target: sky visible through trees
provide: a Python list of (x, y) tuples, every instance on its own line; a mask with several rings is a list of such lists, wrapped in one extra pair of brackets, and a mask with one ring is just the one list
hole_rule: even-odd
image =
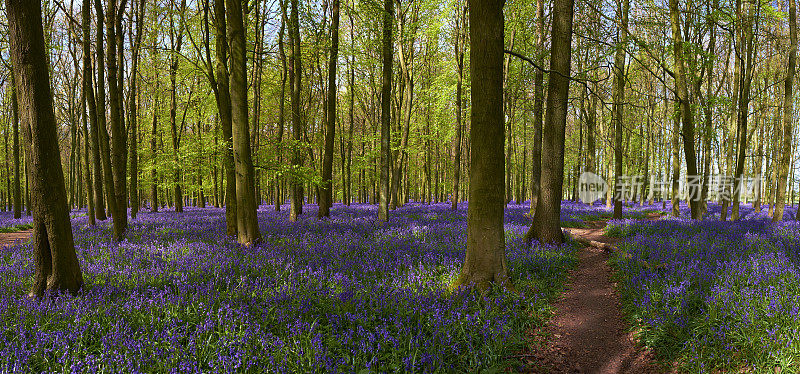
[[(569, 371), (610, 372), (799, 371), (800, 245), (800, 165), (797, 147), (797, 12), (795, 0), (614, 0), (592, 1), (556, 0), (251, 0), (6, 0), (0, 15), (0, 315), (5, 323), (0, 349), (0, 372), (40, 371), (355, 372)], [(610, 325), (638, 332), (621, 354), (610, 327), (592, 321), (592, 294), (607, 295), (595, 305), (613, 305)], [(556, 322), (572, 314), (591, 328), (575, 332)], [(582, 274), (601, 274), (594, 288), (573, 287)], [(607, 337), (591, 343), (597, 357), (576, 352), (594, 335)], [(637, 356), (625, 370), (609, 357)]]

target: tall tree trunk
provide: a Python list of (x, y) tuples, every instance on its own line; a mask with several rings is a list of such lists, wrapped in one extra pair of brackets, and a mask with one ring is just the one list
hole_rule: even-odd
[(392, 79), (393, 41), (392, 32), (393, 27), (392, 23), (394, 16), (393, 0), (384, 0), (383, 27), (382, 56), (382, 64), (381, 117), (380, 171), (380, 196), (378, 216), (378, 221), (385, 222), (388, 220), (388, 209), (390, 189), (391, 157), (390, 141), (391, 121), (391, 101)]
[(93, 197), (94, 189), (91, 172), (90, 153), (90, 139), (87, 121), (87, 103), (89, 94), (85, 90), (85, 85), (84, 83), (81, 96), (82, 126), (82, 131), (84, 139), (84, 150), (83, 154), (84, 170), (84, 178), (86, 190), (87, 213), (89, 225), (93, 226), (96, 225), (95, 206)]
[[(737, 151), (736, 168), (734, 172), (734, 182), (736, 186), (740, 186), (744, 171), (746, 150), (747, 146), (747, 125), (749, 114), (750, 92), (754, 66), (754, 34), (753, 29), (756, 5), (754, 0), (744, 0), (742, 3), (744, 9), (739, 9), (739, 18), (742, 19), (740, 44), (743, 48), (736, 55), (742, 68), (740, 88), (738, 96), (737, 127), (738, 138), (737, 141)], [(734, 190), (732, 202), (731, 219), (735, 220), (739, 218), (739, 204), (741, 192), (741, 188), (736, 187)]]
[(91, 137), (92, 166), (94, 177), (94, 195), (95, 215), (96, 219), (101, 220), (107, 219), (103, 192), (103, 180), (102, 167), (100, 155), (100, 146), (97, 104), (94, 91), (92, 73), (90, 41), (90, 17), (91, 7), (90, 0), (83, 0), (82, 11), (82, 20), (83, 42), (82, 48), (83, 70), (83, 91), (85, 95), (88, 108), (88, 112), (89, 124), (91, 128)]
[[(184, 25), (182, 21), (176, 31), (174, 26), (173, 17), (170, 17), (170, 46), (173, 54), (170, 57), (169, 75), (170, 79), (170, 124), (173, 153), (173, 194), (175, 209), (176, 212), (183, 212), (183, 193), (181, 185), (181, 168), (179, 160), (180, 149), (180, 137), (176, 122), (177, 100), (176, 96), (177, 92), (176, 82), (180, 59), (177, 55), (181, 50), (184, 31)], [(175, 11), (182, 12), (186, 9), (185, 4), (185, 0), (181, 0), (180, 8)], [(174, 0), (172, 0), (169, 6), (173, 6)]]
[(138, 106), (138, 76), (139, 56), (145, 12), (145, 1), (141, 0), (136, 9), (136, 35), (134, 40), (132, 62), (130, 97), (130, 102), (129, 106), (130, 114), (130, 118), (129, 122), (130, 126), (130, 190), (131, 218), (135, 219), (139, 209), (138, 178)]
[(551, 37), (551, 48), (550, 67), (554, 74), (549, 74), (547, 103), (543, 133), (547, 135), (542, 144), (542, 164), (541, 183), (535, 216), (526, 236), (528, 244), (534, 237), (542, 243), (562, 243), (564, 239), (560, 227), (560, 211), (563, 188), (565, 132), (567, 117), (567, 104), (570, 79), (571, 49), (574, 0), (555, 0), (553, 7), (553, 27)]
[(257, 217), (257, 203), (255, 198), (254, 183), (254, 169), (251, 157), (248, 111), (246, 69), (246, 41), (242, 8), (242, 3), (237, 0), (226, 0), (227, 33), (230, 50), (230, 87), (231, 109), (233, 128), (233, 140), (234, 160), (236, 172), (237, 228), (237, 241), (241, 244), (250, 246), (259, 243), (261, 239)]
[(47, 61), (40, 2), (30, 1), (8, 0), (6, 4), (11, 56), (14, 65), (15, 89), (20, 96), (19, 112), (23, 126), (23, 134), (27, 147), (27, 158), (30, 163), (29, 176), (34, 207), (33, 212), (34, 283), (30, 293), (37, 298), (53, 291), (67, 291), (75, 294), (83, 285), (81, 269), (75, 252), (59, 149), (50, 83), (50, 75)]
[[(281, 86), (280, 90), (277, 139), (278, 156), (279, 162), (283, 162), (283, 135), (285, 127), (285, 98), (287, 75), (287, 64), (284, 46), (284, 38), (286, 26), (285, 7), (285, 0), (280, 0), (283, 18), (282, 19), (278, 43), (279, 53), (279, 57), (281, 61)], [(274, 203), (275, 211), (279, 211), (283, 202), (283, 198), (281, 194), (281, 186), (283, 179), (281, 176), (276, 176), (275, 185), (275, 195)]]
[(455, 54), (458, 71), (456, 89), (456, 129), (452, 147), (454, 155), (453, 162), (453, 186), (451, 202), (451, 209), (456, 211), (459, 198), (459, 189), (461, 161), (461, 148), (463, 125), (463, 103), (462, 96), (464, 61), (464, 51), (466, 40), (466, 26), (467, 8), (465, 4), (456, 21), (457, 27), (455, 45)]
[[(531, 199), (529, 215), (532, 217), (535, 216), (540, 191), (542, 151), (542, 135), (544, 108), (544, 88), (543, 84), (544, 74), (541, 69), (536, 69), (534, 76), (534, 110), (533, 114), (534, 134), (532, 157), (531, 178)], [(537, 5), (536, 9), (537, 15), (536, 53), (537, 61), (540, 66), (544, 66), (545, 54), (545, 48), (544, 41), (545, 37), (544, 4), (544, 0), (537, 0)]]
[(231, 99), (229, 89), (228, 62), (228, 48), (224, 0), (214, 0), (214, 20), (216, 72), (217, 89), (215, 93), (218, 112), (221, 125), (224, 148), (223, 159), (225, 186), (226, 233), (232, 236), (237, 234), (237, 219), (236, 190), (232, 143)]
[(471, 163), (469, 193), (470, 207), (467, 220), (467, 244), (465, 262), (452, 288), (463, 286), (475, 287), (482, 293), (487, 292), (492, 282), (513, 290), (507, 267), (503, 224), (504, 216), (504, 148), (503, 63), (504, 22), (503, 13), (504, 0), (470, 0), (470, 73), (473, 86), (471, 97), (473, 108), (471, 115), (470, 137), (474, 145), (471, 154)]
[(688, 91), (685, 64), (683, 41), (681, 30), (681, 26), (680, 11), (678, 7), (678, 0), (670, 0), (670, 14), (673, 42), (673, 53), (675, 64), (675, 77), (676, 91), (682, 124), (681, 135), (683, 137), (684, 149), (684, 153), (686, 160), (688, 191), (688, 200), (691, 212), (691, 217), (696, 220), (701, 218), (700, 202), (701, 194), (699, 189), (700, 185), (694, 180), (698, 177), (697, 173), (694, 138), (694, 120)]
[(339, 0), (333, 0), (332, 6), (331, 43), (328, 71), (327, 114), (326, 113), (327, 120), (325, 126), (325, 145), (322, 169), (322, 184), (321, 199), (318, 214), (320, 218), (329, 216), (331, 207), (333, 202), (332, 185), (333, 156), (335, 139), (336, 107), (337, 93), (336, 76), (339, 42)]
[(783, 139), (782, 150), (778, 168), (778, 174), (777, 194), (774, 213), (772, 218), (774, 222), (782, 221), (784, 212), (788, 171), (792, 155), (793, 133), (792, 123), (793, 119), (793, 82), (796, 68), (797, 44), (796, 7), (795, 0), (789, 0), (789, 31), (790, 37), (787, 75), (785, 80), (784, 87), (783, 122)]
[[(19, 153), (20, 149), (19, 140), (19, 116), (17, 92), (15, 87), (12, 87), (11, 92), (12, 113), (13, 119), (12, 128), (13, 126), (13, 149), (14, 171), (14, 180), (13, 213), (13, 217), (17, 219), (21, 218), (22, 210), (22, 200), (20, 184), (20, 157)], [(13, 68), (12, 70), (12, 84), (16, 87)]]
[[(100, 156), (102, 164), (103, 176), (106, 192), (106, 201), (108, 210), (113, 216), (117, 209), (115, 188), (113, 180), (110, 145), (106, 122), (105, 78), (103, 65), (104, 57), (103, 38), (104, 13), (101, 0), (95, 0), (95, 7), (97, 22), (96, 58), (97, 82), (97, 109), (98, 121), (97, 126), (100, 149)], [(109, 79), (110, 83), (115, 81)]]
[(617, 0), (617, 17), (620, 23), (618, 38), (615, 55), (614, 66), (613, 97), (612, 120), (614, 124), (615, 144), (615, 181), (614, 206), (613, 217), (616, 219), (622, 219), (622, 200), (626, 191), (622, 187), (623, 167), (623, 119), (625, 95), (625, 67), (627, 39), (629, 0)]
[(127, 135), (122, 122), (122, 93), (118, 84), (118, 74), (121, 74), (121, 61), (117, 62), (117, 22), (121, 22), (122, 15), (127, 0), (122, 0), (118, 10), (116, 0), (109, 0), (106, 14), (107, 42), (106, 66), (108, 77), (110, 119), (113, 147), (112, 170), (114, 189), (114, 194), (109, 194), (109, 200), (114, 199), (112, 206), (113, 228), (113, 237), (115, 241), (120, 241), (124, 238), (124, 234), (127, 226), (127, 188), (126, 184), (127, 170), (126, 156), (127, 148)]
[[(292, 7), (292, 11), (289, 23), (290, 36), (291, 40), (291, 49), (290, 68), (288, 73), (291, 84), (290, 86), (292, 115), (292, 128), (294, 143), (292, 154), (292, 169), (295, 173), (302, 165), (303, 160), (300, 149), (303, 129), (301, 106), (302, 62), (300, 53), (299, 8), (298, 0), (291, 0)], [(291, 180), (291, 194), (290, 221), (296, 221), (298, 216), (302, 214), (303, 206), (303, 197), (304, 193), (303, 182), (298, 175), (292, 175)]]

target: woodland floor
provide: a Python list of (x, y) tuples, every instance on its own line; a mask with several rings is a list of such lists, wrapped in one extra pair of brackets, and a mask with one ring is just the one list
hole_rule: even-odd
[(19, 241), (25, 241), (29, 239), (32, 234), (33, 230), (29, 229), (15, 232), (7, 233), (0, 233), (0, 247), (3, 247), (12, 245)]
[[(612, 278), (612, 270), (608, 263), (609, 252), (592, 246), (586, 246), (579, 251), (579, 264), (570, 274), (563, 293), (553, 306), (555, 313), (547, 326), (540, 330), (531, 332), (535, 343), (530, 352), (521, 355), (528, 366), (522, 372), (545, 373), (656, 373), (665, 371), (656, 365), (652, 352), (640, 348), (621, 311), (620, 298)], [(620, 239), (603, 235), (607, 220), (587, 221), (587, 228), (565, 228), (572, 236), (612, 245)], [(659, 218), (652, 215), (650, 219)]]

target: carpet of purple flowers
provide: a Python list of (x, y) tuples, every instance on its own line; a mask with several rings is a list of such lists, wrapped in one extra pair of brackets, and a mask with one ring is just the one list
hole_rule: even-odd
[(485, 298), (464, 292), (454, 294), (447, 289), (463, 262), (466, 231), (466, 204), (451, 212), (446, 205), (409, 205), (392, 212), (388, 226), (375, 224), (376, 208), (368, 205), (336, 206), (330, 219), (316, 220), (316, 207), (307, 206), (304, 218), (295, 223), (288, 222), (286, 213), (264, 207), (258, 211), (264, 243), (253, 248), (237, 246), (225, 234), (223, 209), (189, 209), (183, 214), (142, 212), (131, 224), (126, 241), (111, 245), (109, 223), (88, 227), (86, 217), (72, 218), (76, 245), (86, 285), (79, 297), (64, 295), (42, 302), (24, 298), (33, 274), (30, 244), (0, 248), (0, 372), (282, 372), (425, 371), (469, 371), (504, 367), (523, 342), (525, 332), (550, 316), (549, 302), (560, 291), (565, 274), (575, 263), (574, 246), (525, 248), (522, 238), (529, 223), (526, 205), (510, 205), (506, 213), (507, 249), (510, 270), (521, 296), (498, 292)]
[(707, 372), (712, 370), (733, 371), (774, 372), (778, 366), (785, 372), (797, 372), (800, 368), (800, 270), (800, 225), (794, 220), (796, 207), (787, 207), (784, 221), (773, 225), (766, 215), (766, 208), (756, 212), (750, 204), (743, 206), (743, 219), (731, 222), (718, 221), (720, 206), (713, 204), (709, 207), (710, 220), (687, 220), (688, 206), (681, 206), (682, 218), (667, 218), (657, 221), (612, 221), (609, 226), (612, 232), (625, 237), (614, 260), (625, 310), (639, 330), (642, 341), (655, 349), (658, 356), (665, 362), (675, 362), (684, 370), (692, 372)]

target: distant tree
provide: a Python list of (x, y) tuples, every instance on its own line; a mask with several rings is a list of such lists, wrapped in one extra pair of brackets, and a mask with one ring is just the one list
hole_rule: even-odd
[(33, 206), (33, 240), (35, 271), (31, 296), (40, 297), (51, 291), (65, 291), (76, 293), (83, 285), (81, 269), (75, 252), (59, 149), (49, 70), (42, 23), (41, 1), (8, 0), (6, 4), (11, 56), (14, 66), (15, 88), (20, 97), (19, 106), (23, 134), (27, 147), (28, 172)]

